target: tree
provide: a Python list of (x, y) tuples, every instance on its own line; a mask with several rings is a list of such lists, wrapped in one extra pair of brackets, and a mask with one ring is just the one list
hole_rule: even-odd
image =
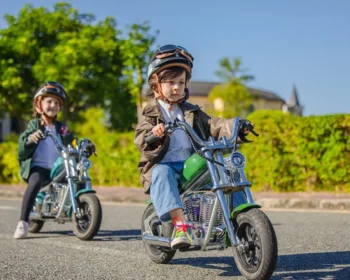
[[(63, 113), (65, 119), (78, 119), (78, 112), (92, 106), (103, 108), (110, 117), (111, 126), (120, 130), (128, 129), (136, 120), (136, 102), (134, 98), (133, 88), (126, 81), (130, 78), (124, 70), (127, 66), (134, 69), (143, 66), (143, 62), (138, 61), (142, 56), (143, 49), (136, 46), (135, 38), (129, 33), (129, 37), (121, 38), (121, 31), (116, 28), (116, 22), (113, 17), (108, 17), (101, 21), (96, 23), (93, 14), (81, 14), (68, 3), (56, 3), (52, 11), (42, 7), (37, 8), (27, 5), (21, 10), (17, 17), (9, 15), (4, 16), (9, 27), (0, 31), (0, 110), (6, 111), (20, 119), (29, 119), (32, 99), (35, 90), (44, 82), (48, 80), (56, 80), (65, 86), (69, 99)], [(155, 38), (145, 33), (140, 32), (137, 38), (139, 42), (153, 42)], [(142, 30), (146, 26), (135, 24), (132, 30)], [(137, 57), (131, 62), (126, 58), (133, 55)]]
[(129, 26), (128, 39), (124, 41), (122, 45), (122, 49), (128, 51), (124, 52), (123, 51), (125, 64), (124, 63), (123, 73), (127, 78), (125, 82), (130, 90), (130, 92), (137, 107), (138, 114), (140, 118), (142, 103), (142, 90), (146, 82), (146, 74), (148, 65), (152, 55), (151, 48), (155, 42), (158, 30), (154, 35), (150, 33), (150, 27), (149, 22), (146, 21), (139, 25), (135, 24)]
[(219, 117), (230, 118), (238, 116), (244, 117), (251, 111), (252, 105), (252, 96), (246, 88), (245, 84), (255, 78), (251, 75), (246, 74), (247, 69), (241, 69), (242, 64), (240, 58), (234, 58), (231, 62), (227, 57), (220, 59), (220, 70), (216, 72), (217, 76), (224, 79), (224, 83), (214, 87), (209, 94), (209, 100), (213, 102), (216, 108), (214, 115)]

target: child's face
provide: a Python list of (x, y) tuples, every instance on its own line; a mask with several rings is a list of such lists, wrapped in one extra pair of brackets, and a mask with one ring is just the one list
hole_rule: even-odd
[(175, 102), (182, 98), (183, 97), (186, 84), (186, 75), (185, 70), (181, 75), (175, 78), (169, 79), (171, 80), (163, 80), (161, 83), (162, 92), (165, 98), (166, 98), (170, 101)]
[(60, 110), (60, 102), (58, 98), (53, 96), (47, 96), (43, 98), (41, 102), (41, 106), (43, 113), (52, 118), (53, 118), (57, 115)]

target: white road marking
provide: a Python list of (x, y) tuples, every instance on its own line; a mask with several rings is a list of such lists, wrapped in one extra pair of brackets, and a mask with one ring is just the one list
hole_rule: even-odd
[(3, 210), (17, 210), (17, 207), (7, 206), (0, 206), (0, 209)]

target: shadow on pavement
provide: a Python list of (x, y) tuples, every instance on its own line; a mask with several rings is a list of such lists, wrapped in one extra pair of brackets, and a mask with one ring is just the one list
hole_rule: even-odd
[[(349, 250), (344, 252), (334, 252), (314, 253), (310, 253), (291, 255), (285, 255), (279, 256), (276, 270), (274, 274), (270, 279), (275, 280), (304, 280), (317, 279), (321, 280), (350, 279), (350, 254)], [(185, 258), (171, 260), (170, 264), (175, 265), (187, 265), (209, 269), (214, 269), (222, 271), (218, 276), (239, 276), (241, 275), (234, 263), (233, 257), (201, 257), (185, 259)]]
[[(137, 240), (141, 240), (141, 230), (132, 229), (130, 230), (100, 230), (97, 235), (92, 241), (120, 241)], [(65, 230), (55, 230), (51, 231), (43, 231), (38, 234), (33, 234), (29, 237), (27, 238), (50, 238), (50, 236), (40, 236), (40, 234), (46, 234), (50, 235), (51, 234), (67, 236), (74, 236), (74, 235), (73, 231)], [(52, 238), (54, 237), (53, 235)]]

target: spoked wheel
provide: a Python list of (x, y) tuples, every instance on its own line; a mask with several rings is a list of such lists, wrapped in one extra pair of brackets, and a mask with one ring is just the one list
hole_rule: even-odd
[(81, 195), (78, 200), (78, 205), (80, 217), (79, 218), (74, 214), (72, 215), (73, 221), (73, 230), (75, 234), (79, 239), (84, 240), (89, 240), (93, 239), (98, 232), (99, 231), (102, 219), (102, 210), (99, 199), (92, 193), (87, 193)]
[[(44, 221), (40, 220), (35, 220), (29, 219), (28, 226), (28, 231), (31, 233), (39, 233), (42, 228), (44, 224)], [(33, 210), (31, 211), (35, 212), (40, 211), (39, 209), (41, 208), (37, 207), (37, 204), (33, 206)]]
[[(146, 225), (147, 221), (148, 221), (150, 216), (155, 214), (155, 209), (153, 204), (149, 204), (146, 208), (142, 218), (141, 229), (142, 234), (148, 229), (150, 228), (153, 235), (159, 236), (162, 231), (162, 236), (171, 237), (173, 228), (170, 226), (166, 226), (162, 225), (162, 224), (157, 216), (155, 216), (149, 221), (150, 225)], [(160, 264), (165, 264), (169, 263), (174, 256), (177, 250), (172, 250), (169, 248), (147, 244), (146, 242), (143, 242), (149, 257), (153, 262)]]
[(240, 253), (236, 247), (233, 248), (233, 254), (237, 267), (244, 277), (251, 280), (265, 280), (270, 278), (274, 271), (276, 266), (278, 252), (276, 235), (271, 223), (265, 214), (261, 211), (257, 209), (251, 209), (246, 212), (241, 213), (237, 216), (235, 228), (237, 237), (243, 245), (244, 245)]

